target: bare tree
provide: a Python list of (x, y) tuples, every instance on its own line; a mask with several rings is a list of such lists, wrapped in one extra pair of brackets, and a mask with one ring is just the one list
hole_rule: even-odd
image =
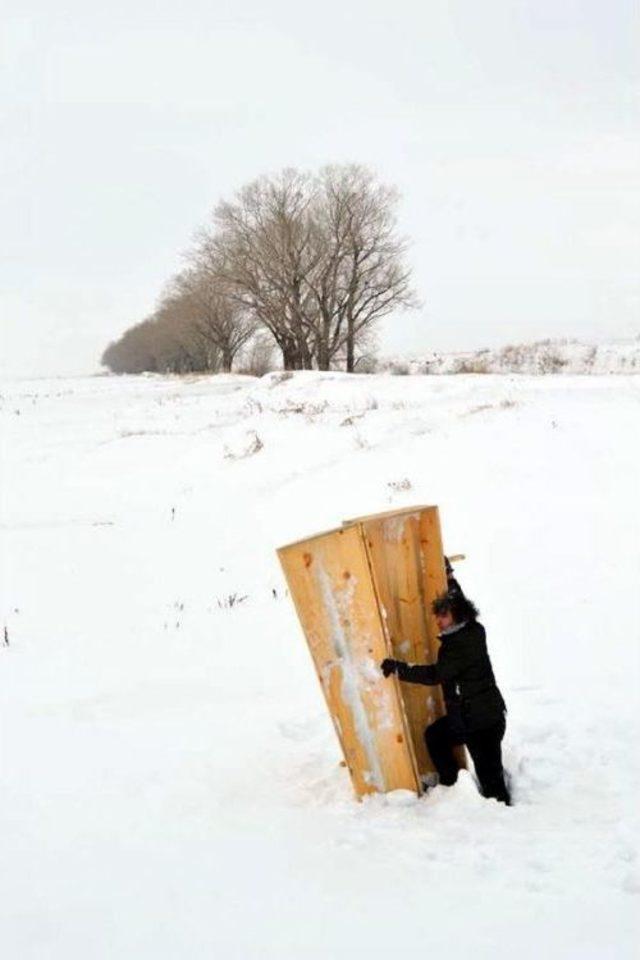
[(396, 236), (397, 191), (377, 183), (372, 173), (359, 165), (325, 167), (316, 177), (287, 169), (275, 178), (264, 177), (241, 190), (232, 203), (221, 203), (214, 213), (214, 230), (202, 233), (198, 249), (199, 259), (213, 257), (224, 264), (224, 273), (236, 297), (273, 336), (282, 351), (285, 368), (328, 368), (336, 356), (344, 351), (347, 370), (353, 371), (357, 339), (393, 310), (415, 306), (416, 300), (410, 286), (409, 270), (402, 264), (406, 243)]
[(180, 311), (178, 303), (164, 300), (151, 317), (129, 329), (104, 351), (101, 362), (115, 373), (167, 372), (176, 373), (215, 371), (220, 367), (220, 353), (201, 337), (188, 318)]
[(216, 260), (236, 299), (260, 324), (269, 330), (281, 350), (285, 369), (311, 368), (313, 364), (314, 324), (316, 310), (307, 277), (313, 268), (316, 251), (311, 242), (313, 181), (310, 176), (291, 170), (286, 170), (274, 178), (263, 177), (240, 190), (234, 201), (220, 203), (214, 213), (214, 228), (201, 233), (194, 253), (196, 264), (211, 257)]
[(155, 351), (159, 361), (159, 368), (172, 372), (217, 372), (221, 365), (221, 353), (217, 346), (202, 334), (194, 320), (192, 310), (184, 297), (166, 292), (160, 301), (154, 315), (154, 329)]
[(137, 373), (157, 370), (157, 361), (153, 348), (152, 319), (148, 318), (131, 327), (117, 340), (111, 343), (105, 350), (100, 362), (115, 373)]
[(218, 369), (231, 370), (235, 358), (259, 327), (268, 332), (280, 349), (285, 369), (328, 369), (340, 361), (352, 372), (356, 364), (356, 348), (368, 342), (379, 320), (396, 310), (417, 305), (404, 259), (407, 245), (397, 234), (396, 211), (399, 196), (394, 188), (378, 183), (370, 171), (359, 165), (327, 166), (316, 176), (287, 168), (276, 176), (260, 178), (241, 189), (232, 200), (216, 206), (210, 227), (201, 230), (192, 249), (186, 254), (187, 268), (173, 278), (148, 325), (105, 351), (112, 360), (129, 352), (132, 365), (146, 369)]
[(335, 354), (345, 348), (347, 371), (353, 372), (355, 365), (355, 350), (357, 342), (384, 317), (397, 309), (417, 306), (418, 301), (411, 287), (409, 270), (403, 263), (407, 243), (396, 235), (396, 212), (398, 193), (394, 188), (378, 184), (370, 171), (360, 165), (326, 166), (320, 173), (319, 209), (316, 218), (318, 226), (318, 243), (323, 252), (322, 269), (316, 272), (314, 291), (318, 304), (320, 316), (318, 331), (318, 360), (321, 368), (326, 368)]
[(171, 283), (167, 299), (190, 320), (196, 334), (204, 341), (212, 345), (220, 354), (223, 370), (230, 373), (236, 355), (255, 332), (256, 322), (247, 309), (231, 295), (229, 284), (221, 274), (217, 258), (201, 256), (197, 267), (185, 270), (176, 276)]
[(267, 331), (263, 330), (258, 332), (248, 343), (242, 353), (240, 364), (240, 372), (259, 377), (277, 368), (274, 364), (274, 354), (276, 346), (272, 337)]

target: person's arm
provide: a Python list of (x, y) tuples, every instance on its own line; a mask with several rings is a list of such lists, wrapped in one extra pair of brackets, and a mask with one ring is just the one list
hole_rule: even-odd
[(448, 682), (455, 682), (463, 672), (469, 668), (478, 659), (478, 651), (476, 643), (472, 642), (468, 638), (460, 636), (446, 651), (439, 655), (437, 663), (428, 665), (424, 664), (411, 665), (404, 662), (392, 659), (385, 659), (381, 664), (381, 669), (385, 677), (395, 672), (401, 681), (425, 685), (435, 685)]
[(450, 595), (457, 595), (464, 596), (463, 590), (455, 577), (453, 569), (448, 557), (444, 557), (447, 582), (447, 593)]
[(412, 665), (405, 662), (387, 658), (381, 662), (381, 668), (385, 677), (395, 673), (401, 681), (424, 685), (435, 685), (441, 682), (438, 672), (437, 665), (424, 665), (420, 664)]

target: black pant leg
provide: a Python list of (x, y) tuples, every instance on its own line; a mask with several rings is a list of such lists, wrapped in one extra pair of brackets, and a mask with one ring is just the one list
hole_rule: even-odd
[(472, 758), (483, 796), (490, 798), (494, 798), (506, 803), (511, 802), (505, 782), (501, 754), (501, 743), (505, 730), (505, 723), (502, 719), (498, 724), (486, 729), (467, 734), (467, 745)]
[(453, 753), (454, 741), (447, 716), (443, 716), (425, 729), (425, 740), (427, 749), (439, 775), (440, 783), (447, 786), (453, 785), (456, 781), (458, 776), (458, 766)]

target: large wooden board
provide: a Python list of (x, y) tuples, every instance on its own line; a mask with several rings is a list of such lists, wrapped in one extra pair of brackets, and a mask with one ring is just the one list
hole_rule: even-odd
[[(374, 582), (394, 658), (414, 663), (434, 662), (437, 656), (438, 641), (436, 624), (430, 610), (430, 603), (434, 596), (446, 588), (443, 560), (437, 536), (439, 529), (437, 508), (429, 507), (410, 512), (401, 512), (365, 519), (361, 523), (366, 541)], [(435, 769), (427, 751), (424, 739), (425, 728), (445, 713), (440, 685), (429, 687), (401, 683), (401, 691), (420, 775), (432, 773)]]
[[(423, 561), (423, 585), (425, 604), (427, 612), (428, 656), (430, 663), (436, 660), (439, 646), (438, 631), (436, 622), (431, 610), (433, 600), (447, 590), (447, 582), (438, 507), (431, 507), (420, 512), (420, 542)], [(454, 751), (460, 768), (467, 768), (467, 758), (465, 746), (458, 746)]]
[(437, 509), (437, 507), (433, 507), (429, 505), (414, 505), (414, 506), (395, 509), (374, 514), (363, 515), (342, 521), (342, 526), (350, 526), (354, 524), (361, 523), (372, 520), (376, 521), (391, 517), (397, 517), (403, 514), (414, 514), (429, 509)]
[(379, 661), (390, 654), (372, 576), (370, 563), (361, 525), (353, 525), (280, 548), (278, 553), (352, 779), (356, 796), (402, 788), (420, 791), (412, 734), (408, 726), (397, 680), (384, 679), (379, 669)]
[[(431, 602), (447, 589), (442, 540), (438, 507), (422, 505), (358, 518), (344, 522), (343, 526), (359, 525), (363, 529), (376, 591), (389, 642), (395, 658), (414, 663), (433, 663), (437, 659), (439, 644), (437, 624), (431, 610)], [(425, 728), (446, 713), (440, 685), (429, 687), (401, 683), (401, 692), (420, 775), (433, 773), (435, 769), (427, 750), (424, 738)], [(466, 755), (463, 747), (456, 750), (459, 766), (466, 766)]]

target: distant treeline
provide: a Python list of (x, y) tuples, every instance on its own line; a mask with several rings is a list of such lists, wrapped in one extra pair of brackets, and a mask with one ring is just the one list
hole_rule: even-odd
[(417, 304), (404, 258), (406, 244), (397, 234), (397, 190), (377, 182), (372, 173), (360, 165), (328, 166), (315, 175), (288, 169), (275, 176), (260, 178), (241, 189), (231, 201), (222, 202), (214, 209), (209, 226), (201, 229), (185, 258), (185, 268), (170, 279), (152, 315), (136, 324), (105, 350), (101, 362), (115, 373), (164, 372), (212, 372), (232, 370), (240, 357), (244, 368), (260, 374), (271, 367), (274, 353), (279, 351), (284, 369), (356, 369), (359, 354), (370, 344), (377, 322), (398, 308), (409, 308)]

